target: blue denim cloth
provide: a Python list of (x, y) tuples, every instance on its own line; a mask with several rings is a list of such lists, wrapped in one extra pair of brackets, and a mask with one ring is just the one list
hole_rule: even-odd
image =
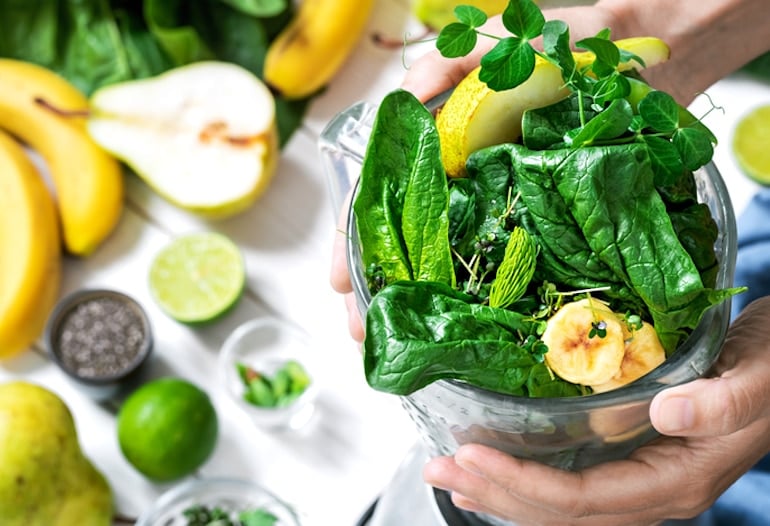
[[(734, 297), (732, 307), (733, 316), (737, 315), (745, 306), (753, 300), (770, 294), (770, 188), (766, 188), (756, 194), (738, 219), (738, 249), (735, 280), (735, 286), (749, 286), (749, 291)], [(691, 524), (695, 526), (770, 526), (770, 455), (763, 459), (750, 471), (732, 485), (718, 500), (713, 507)]]

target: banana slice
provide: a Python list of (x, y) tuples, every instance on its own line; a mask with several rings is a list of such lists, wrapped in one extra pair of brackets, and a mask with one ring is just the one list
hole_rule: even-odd
[(546, 363), (556, 375), (569, 382), (584, 385), (599, 385), (610, 381), (620, 370), (625, 351), (623, 325), (609, 307), (601, 301), (591, 298), (587, 298), (563, 306), (548, 320), (542, 339), (548, 348), (545, 358)]
[(620, 369), (609, 381), (591, 386), (594, 392), (603, 392), (618, 388), (631, 382), (650, 372), (665, 360), (665, 352), (652, 325), (644, 322), (641, 329), (629, 332), (624, 323), (625, 350)]

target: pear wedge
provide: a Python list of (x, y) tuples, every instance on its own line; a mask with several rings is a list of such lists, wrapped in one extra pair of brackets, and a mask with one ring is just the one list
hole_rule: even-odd
[[(525, 110), (548, 106), (566, 97), (570, 92), (564, 85), (559, 68), (537, 56), (534, 70), (529, 79), (515, 88), (499, 92), (491, 89), (478, 78), (480, 67), (473, 70), (459, 83), (437, 115), (436, 122), (441, 144), (442, 158), (446, 172), (451, 177), (465, 176), (465, 161), (470, 154), (479, 149), (492, 145), (519, 141), (521, 134), (521, 120)], [(618, 47), (635, 54), (643, 59), (647, 68), (669, 59), (669, 48), (662, 40), (651, 37), (639, 37), (615, 41)], [(579, 68), (593, 62), (594, 54), (589, 52), (575, 52), (574, 57)], [(620, 70), (640, 66), (635, 63), (621, 65)]]
[(118, 83), (97, 90), (90, 99), (89, 133), (98, 144), (120, 159), (159, 194), (179, 207), (208, 216), (229, 216), (245, 210), (263, 193), (272, 177), (279, 152), (274, 96), (260, 79), (244, 68), (231, 63), (207, 61), (176, 68), (155, 77)]

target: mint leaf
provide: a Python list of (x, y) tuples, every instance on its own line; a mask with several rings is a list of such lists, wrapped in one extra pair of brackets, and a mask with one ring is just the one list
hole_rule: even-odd
[(243, 526), (273, 526), (278, 523), (278, 517), (263, 509), (258, 509), (250, 511), (240, 512), (239, 519)]
[(479, 79), (486, 83), (491, 89), (498, 91), (514, 88), (528, 79), (534, 69), (535, 63), (535, 51), (529, 43), (519, 37), (509, 37), (501, 40), (481, 60), (481, 69), (479, 75)]
[(538, 6), (530, 0), (510, 0), (509, 4), (502, 13), (502, 21), (505, 28), (515, 35), (527, 40), (536, 38), (542, 34), (545, 18)]
[(437, 38), (436, 46), (442, 56), (449, 58), (455, 58), (464, 56), (471, 52), (475, 46), (477, 41), (477, 34), (474, 28), (466, 24), (458, 22), (454, 22), (449, 24), (442, 28)]

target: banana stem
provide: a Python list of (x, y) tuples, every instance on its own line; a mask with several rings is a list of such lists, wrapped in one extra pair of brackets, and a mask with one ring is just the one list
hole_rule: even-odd
[(58, 107), (52, 104), (45, 99), (41, 97), (34, 97), (34, 103), (60, 116), (70, 118), (83, 117), (87, 117), (91, 114), (89, 110), (66, 110)]

